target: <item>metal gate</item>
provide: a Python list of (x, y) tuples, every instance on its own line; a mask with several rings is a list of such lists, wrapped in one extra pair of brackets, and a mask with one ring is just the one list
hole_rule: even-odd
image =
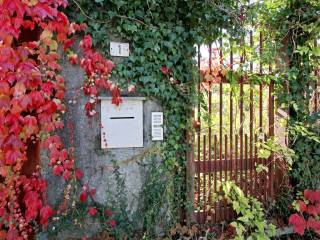
[[(194, 167), (194, 203), (196, 220), (200, 223), (213, 222), (219, 222), (232, 219), (234, 215), (232, 210), (224, 200), (217, 201), (217, 197), (221, 192), (221, 183), (228, 181), (233, 181), (247, 194), (252, 195), (265, 202), (274, 195), (277, 177), (273, 155), (266, 159), (258, 157), (257, 143), (274, 136), (275, 132), (275, 111), (274, 86), (272, 82), (266, 83), (262, 82), (257, 84), (250, 83), (246, 75), (226, 77), (226, 68), (232, 70), (237, 67), (242, 67), (246, 65), (248, 74), (257, 71), (261, 76), (265, 72), (272, 71), (272, 67), (264, 65), (261, 61), (255, 62), (246, 62), (246, 54), (244, 50), (241, 54), (234, 54), (232, 48), (227, 55), (222, 49), (223, 44), (221, 39), (215, 48), (213, 43), (206, 47), (198, 45), (198, 63), (200, 79), (198, 84), (199, 98), (198, 106), (195, 110), (195, 120), (194, 125), (196, 129), (194, 139), (193, 163)], [(257, 56), (262, 55), (262, 37), (260, 33), (256, 46)], [(249, 41), (250, 46), (254, 47), (254, 36), (250, 32)], [(259, 171), (259, 166), (263, 166), (264, 170)], [(229, 84), (232, 78), (233, 83)], [(207, 55), (207, 59), (203, 55)]]

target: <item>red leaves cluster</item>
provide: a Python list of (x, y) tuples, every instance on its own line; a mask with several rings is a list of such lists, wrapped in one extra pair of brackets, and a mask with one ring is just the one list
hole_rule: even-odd
[[(50, 159), (49, 165), (53, 168), (53, 175), (61, 176), (68, 181), (73, 177), (73, 172), (79, 181), (84, 174), (79, 170), (74, 169), (73, 149), (66, 149), (58, 135), (51, 135), (54, 131), (64, 127), (60, 116), (67, 110), (62, 101), (65, 94), (65, 81), (61, 75), (60, 56), (57, 52), (58, 44), (62, 45), (64, 50), (69, 52), (74, 42), (72, 38), (74, 33), (85, 30), (86, 26), (70, 23), (67, 17), (60, 9), (67, 7), (67, 0), (0, 0), (0, 176), (3, 180), (0, 184), (0, 238), (11, 240), (28, 239), (32, 229), (29, 221), (36, 221), (46, 226), (54, 211), (45, 203), (44, 199), (46, 184), (37, 171), (31, 176), (22, 175), (21, 170), (27, 159), (27, 142), (34, 141), (42, 141), (42, 145), (48, 150)], [(112, 84), (108, 79), (114, 66), (112, 62), (106, 59), (100, 54), (92, 50), (92, 38), (87, 34), (80, 43), (84, 53), (80, 63), (88, 76), (84, 86), (84, 93), (91, 97), (90, 105), (86, 107), (87, 113), (91, 116), (95, 114), (94, 109), (100, 90), (112, 90), (115, 105), (121, 102), (119, 87), (111, 88)], [(22, 33), (27, 29), (33, 31), (35, 35), (39, 35), (39, 40), (26, 40)], [(74, 64), (79, 64), (78, 56), (70, 53), (69, 60)], [(91, 190), (88, 194), (95, 195), (95, 191)]]
[(161, 67), (161, 72), (165, 75), (169, 75), (170, 71), (167, 66), (166, 67), (165, 65)]
[(304, 201), (300, 200), (297, 200), (296, 203), (298, 207), (299, 213), (292, 214), (289, 219), (289, 224), (293, 226), (293, 230), (297, 233), (301, 235), (301, 236), (304, 235), (305, 230), (308, 229), (315, 232), (319, 234), (320, 232), (320, 221), (315, 219), (319, 219), (320, 213), (320, 190), (305, 190), (304, 193)]
[(45, 225), (43, 226), (47, 226), (48, 225), (48, 221), (49, 219), (53, 214), (53, 212), (50, 206), (48, 205), (44, 206), (40, 211), (40, 224)]
[(108, 221), (107, 224), (108, 225), (113, 228), (117, 227), (116, 226), (116, 221), (113, 219), (112, 219)]
[(91, 206), (88, 210), (88, 214), (91, 216), (97, 215), (95, 214), (98, 212), (96, 208), (92, 207)]
[[(83, 49), (84, 55), (80, 62), (81, 67), (82, 67), (87, 75), (87, 80), (84, 86), (84, 94), (90, 97), (90, 101), (84, 106), (88, 116), (93, 116), (96, 114), (95, 107), (98, 100), (98, 96), (101, 90), (112, 90), (112, 104), (119, 105), (122, 101), (120, 95), (121, 89), (117, 86), (116, 86), (109, 81), (109, 78), (114, 66), (113, 62), (104, 58), (101, 54), (93, 50), (92, 49), (92, 37), (86, 34), (80, 43), (80, 47)], [(68, 59), (73, 63), (74, 59)]]
[(86, 184), (84, 187), (83, 185), (83, 190), (80, 195), (79, 200), (80, 198), (80, 202), (86, 202), (89, 195), (93, 198), (96, 194), (96, 190), (97, 189), (93, 188), (89, 190), (89, 188)]

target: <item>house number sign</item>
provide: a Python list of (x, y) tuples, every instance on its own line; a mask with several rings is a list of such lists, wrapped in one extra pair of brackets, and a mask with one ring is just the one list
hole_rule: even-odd
[(129, 57), (130, 52), (129, 49), (129, 43), (112, 42), (110, 42), (110, 54), (111, 56), (122, 57)]

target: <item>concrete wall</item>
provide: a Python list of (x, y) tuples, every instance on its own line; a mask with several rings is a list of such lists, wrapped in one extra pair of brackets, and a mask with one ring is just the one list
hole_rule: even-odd
[[(63, 138), (66, 146), (69, 146), (71, 133), (68, 124), (72, 123), (74, 130), (74, 139), (76, 166), (82, 169), (84, 173), (83, 184), (87, 184), (92, 188), (96, 188), (97, 193), (94, 199), (97, 203), (108, 206), (114, 197), (118, 194), (117, 181), (114, 172), (114, 165), (117, 164), (124, 182), (124, 188), (123, 190), (127, 197), (127, 209), (130, 215), (137, 209), (140, 198), (140, 193), (142, 189), (148, 169), (148, 165), (142, 164), (150, 152), (157, 152), (158, 143), (151, 141), (151, 112), (156, 111), (162, 111), (161, 107), (155, 100), (149, 99), (145, 100), (143, 105), (144, 118), (143, 116), (144, 126), (144, 148), (127, 148), (102, 150), (100, 140), (101, 123), (100, 114), (100, 105), (96, 106), (99, 113), (90, 119), (85, 114), (84, 106), (88, 100), (84, 95), (81, 89), (84, 79), (84, 74), (80, 67), (76, 66), (71, 66), (64, 58), (62, 66), (62, 74), (65, 78), (67, 91), (66, 96), (67, 112), (64, 117), (65, 129), (59, 133)], [(47, 195), (49, 203), (54, 206), (57, 206), (63, 198), (65, 183), (62, 177), (56, 177), (52, 175), (51, 170), (47, 167), (48, 159), (44, 151), (42, 157), (43, 173), (48, 182), (48, 188)], [(68, 233), (58, 238), (63, 239)]]

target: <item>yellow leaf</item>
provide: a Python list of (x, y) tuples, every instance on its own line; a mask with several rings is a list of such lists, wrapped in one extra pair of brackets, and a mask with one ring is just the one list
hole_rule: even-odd
[(42, 40), (47, 39), (51, 39), (53, 35), (51, 31), (48, 30), (44, 30), (41, 35), (40, 38)]
[(214, 81), (212, 80), (214, 79), (212, 75), (208, 74), (203, 78), (208, 82)]
[(38, 0), (22, 0), (23, 3), (29, 6), (29, 7), (34, 6), (38, 3)]
[(56, 51), (58, 47), (58, 45), (56, 41), (54, 40), (52, 40), (49, 45), (51, 51)]
[(222, 76), (226, 76), (228, 71), (226, 70), (228, 69), (222, 69), (221, 72)]
[(33, 6), (35, 6), (38, 2), (38, 0), (30, 0), (30, 4)]

